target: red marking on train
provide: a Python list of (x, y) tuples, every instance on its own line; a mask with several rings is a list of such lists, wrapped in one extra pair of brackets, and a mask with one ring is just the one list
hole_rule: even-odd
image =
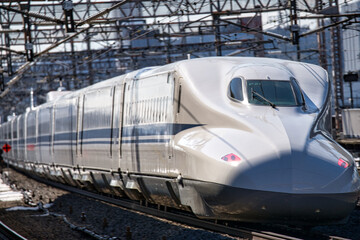
[(340, 158), (339, 157), (338, 164), (338, 165), (344, 168), (347, 168), (349, 165), (350, 164), (346, 161)]
[(9, 144), (5, 143), (2, 148), (3, 151), (7, 153), (8, 152), (11, 150), (11, 146)]
[(33, 144), (28, 144), (27, 146), (27, 150), (30, 151), (34, 151), (35, 149), (35, 145)]
[(228, 154), (222, 157), (221, 159), (228, 162), (240, 161), (242, 159), (236, 155), (232, 153), (231, 153), (229, 154)]

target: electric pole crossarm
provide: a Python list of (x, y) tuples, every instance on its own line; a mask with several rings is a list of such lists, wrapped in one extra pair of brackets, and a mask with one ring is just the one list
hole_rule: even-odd
[(264, 35), (270, 36), (279, 39), (284, 40), (290, 42), (291, 42), (291, 39), (288, 37), (282, 35), (269, 32), (262, 31), (254, 28), (249, 27), (239, 24), (223, 19), (219, 19), (223, 22), (227, 22), (226, 23), (234, 25), (239, 27), (244, 28), (250, 31), (252, 31), (263, 34)]
[(352, 19), (343, 19), (345, 20), (338, 21), (334, 23), (330, 24), (326, 26), (324, 26), (320, 28), (310, 31), (300, 34), (299, 37), (304, 37), (315, 33), (320, 32), (326, 29), (340, 25), (347, 22), (351, 20)]
[(0, 50), (6, 51), (14, 53), (21, 55), (26, 55), (26, 53), (24, 52), (18, 51), (8, 48), (0, 46)]
[(64, 24), (64, 22), (63, 20), (51, 17), (41, 14), (29, 11), (24, 11), (12, 8), (2, 5), (0, 5), (0, 9), (3, 9), (10, 12), (13, 12), (28, 16), (28, 17), (32, 17), (40, 19), (47, 21), (53, 22), (59, 24)]
[(114, 5), (113, 6), (91, 16), (87, 19), (80, 22), (75, 25), (80, 26), (81, 26), (85, 24), (90, 24), (95, 20), (104, 15), (117, 8), (130, 1), (131, 0), (124, 0)]

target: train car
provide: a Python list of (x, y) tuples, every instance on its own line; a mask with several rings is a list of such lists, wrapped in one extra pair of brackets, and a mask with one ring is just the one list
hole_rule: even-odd
[(331, 89), (326, 70), (315, 65), (278, 59), (234, 57), (211, 57), (181, 61), (163, 66), (146, 68), (104, 81), (80, 90), (70, 92), (33, 109), (0, 127), (1, 141), (17, 145), (17, 154), (3, 153), (5, 161), (18, 169), (63, 183), (132, 199), (191, 211), (199, 218), (255, 222), (273, 222), (291, 224), (324, 224), (345, 222), (359, 198), (359, 176), (352, 156), (330, 137), (331, 123)]

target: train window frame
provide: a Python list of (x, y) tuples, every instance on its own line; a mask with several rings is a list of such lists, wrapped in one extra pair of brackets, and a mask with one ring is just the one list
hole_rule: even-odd
[(304, 94), (301, 88), (299, 83), (295, 78), (291, 77), (290, 80), (291, 84), (293, 88), (293, 90), (295, 97), (296, 100), (301, 107), (302, 105), (305, 111), (307, 109)]
[[(244, 102), (245, 98), (244, 93), (244, 88), (243, 83), (244, 85), (244, 80), (240, 77), (235, 77), (234, 79), (233, 77), (229, 83), (228, 88), (228, 97), (232, 100), (236, 102)], [(240, 93), (241, 91), (241, 99), (239, 99), (234, 96), (233, 97), (232, 88), (232, 83), (235, 81), (240, 81), (240, 85), (238, 86), (241, 86)]]
[[(265, 103), (261, 104), (252, 102), (250, 101), (251, 95), (248, 91), (248, 83), (252, 81), (259, 81), (282, 82), (288, 82), (291, 88), (292, 95), (295, 103), (294, 105), (291, 105), (275, 103), (276, 107), (300, 107), (305, 105), (305, 99), (304, 99), (302, 91), (299, 85), (294, 78), (291, 78), (286, 80), (274, 79), (246, 79), (245, 84), (245, 89), (244, 87), (246, 94), (248, 103), (252, 105), (261, 106), (266, 106), (267, 104)], [(298, 102), (298, 96), (294, 88), (295, 88), (294, 85), (297, 84), (298, 89), (301, 94), (301, 96), (300, 96), (303, 100), (302, 102)]]

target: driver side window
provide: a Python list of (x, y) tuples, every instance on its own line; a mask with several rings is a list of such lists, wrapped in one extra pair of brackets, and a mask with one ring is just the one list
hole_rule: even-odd
[(243, 101), (244, 100), (243, 95), (242, 81), (241, 78), (235, 78), (230, 82), (229, 91), (229, 96), (234, 99), (241, 101)]

